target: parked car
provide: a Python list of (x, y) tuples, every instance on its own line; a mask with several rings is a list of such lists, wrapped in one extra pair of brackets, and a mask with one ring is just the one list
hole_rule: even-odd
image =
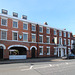
[(69, 54), (68, 57), (68, 59), (74, 59), (75, 57), (75, 55), (73, 54)]

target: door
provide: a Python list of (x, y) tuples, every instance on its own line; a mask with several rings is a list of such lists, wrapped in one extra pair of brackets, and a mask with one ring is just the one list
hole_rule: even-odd
[(32, 58), (35, 58), (35, 48), (32, 48)]
[(59, 57), (61, 57), (61, 49), (59, 49)]
[(3, 48), (4, 47), (0, 46), (0, 59), (3, 59)]

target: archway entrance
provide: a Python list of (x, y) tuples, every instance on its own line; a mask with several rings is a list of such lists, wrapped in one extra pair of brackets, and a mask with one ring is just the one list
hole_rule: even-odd
[(9, 58), (10, 59), (26, 59), (27, 55), (27, 49), (23, 47), (11, 47), (9, 50), (9, 55), (10, 53)]
[(31, 49), (32, 53), (32, 58), (35, 58), (35, 48), (33, 48)]
[(0, 46), (0, 60), (3, 59), (3, 48), (4, 47)]

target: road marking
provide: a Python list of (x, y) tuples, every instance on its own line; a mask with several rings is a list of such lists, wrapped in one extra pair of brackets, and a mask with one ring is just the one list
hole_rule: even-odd
[[(21, 69), (21, 71), (29, 70), (33, 69), (37, 69), (44, 68), (53, 67), (58, 66), (56, 67), (66, 65), (70, 64), (66, 62), (66, 63), (55, 64), (51, 65), (53, 64), (47, 64), (46, 66), (44, 65), (33, 66), (29, 66), (31, 67), (27, 69)], [(47, 65), (48, 65), (48, 66), (47, 67)]]
[(53, 65), (49, 64), (50, 67), (53, 67), (51, 66)]
[(32, 69), (34, 67), (32, 66), (29, 68)]
[(69, 63), (66, 63), (67, 66)]

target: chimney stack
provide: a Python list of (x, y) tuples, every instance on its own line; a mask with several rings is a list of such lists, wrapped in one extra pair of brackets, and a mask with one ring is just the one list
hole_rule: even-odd
[(18, 17), (18, 13), (13, 12), (13, 16), (15, 17)]
[(22, 15), (22, 19), (23, 19), (27, 20), (27, 16), (26, 15)]
[(7, 16), (8, 12), (8, 11), (4, 9), (2, 9), (2, 14), (6, 14)]
[(44, 25), (48, 25), (47, 22), (44, 22)]

